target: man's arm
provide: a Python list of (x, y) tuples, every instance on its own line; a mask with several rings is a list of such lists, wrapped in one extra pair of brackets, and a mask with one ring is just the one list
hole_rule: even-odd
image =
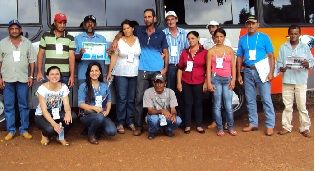
[(237, 75), (237, 79), (240, 84), (243, 85), (243, 81), (241, 73), (241, 69), (243, 62), (244, 57), (239, 57), (238, 55), (237, 60), (237, 66), (236, 64), (237, 68), (236, 66)]
[(28, 81), (28, 85), (30, 88), (33, 84), (33, 79), (35, 66), (35, 62), (31, 63), (29, 63), (29, 74)]
[(68, 84), (69, 87), (73, 87), (74, 85), (75, 68), (75, 57), (74, 50), (69, 50), (69, 65), (70, 75), (69, 79)]
[(168, 70), (169, 60), (169, 55), (167, 47), (166, 49), (163, 49), (164, 59), (164, 68), (160, 71), (162, 75), (164, 75), (165, 76)]
[(4, 87), (4, 82), (2, 76), (1, 70), (2, 66), (2, 62), (0, 62), (0, 89), (3, 89)]
[(37, 55), (37, 75), (36, 77), (37, 81), (40, 81), (44, 79), (43, 77), (42, 68), (43, 64), (43, 60), (45, 52), (45, 50), (41, 48), (40, 47)]
[(274, 77), (273, 76), (275, 65), (274, 67), (275, 63), (274, 61), (274, 57), (273, 53), (269, 53), (267, 54), (270, 68), (270, 71), (268, 75), (268, 80), (271, 81)]

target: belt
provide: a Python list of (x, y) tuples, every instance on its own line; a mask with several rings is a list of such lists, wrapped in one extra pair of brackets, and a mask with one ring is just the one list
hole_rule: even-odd
[(253, 66), (246, 66), (244, 67), (248, 68), (252, 70), (256, 70), (256, 69), (255, 65), (251, 65)]
[(172, 66), (177, 67), (177, 64), (169, 64), (169, 66)]

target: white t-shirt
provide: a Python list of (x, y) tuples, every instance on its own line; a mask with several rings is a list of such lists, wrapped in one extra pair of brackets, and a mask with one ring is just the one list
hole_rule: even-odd
[(133, 77), (138, 75), (139, 59), (139, 58), (141, 51), (140, 44), (138, 39), (136, 36), (136, 39), (133, 45), (131, 46), (128, 45), (123, 39), (124, 38), (120, 38), (118, 42), (118, 55), (115, 67), (113, 69), (112, 75), (120, 76)]
[[(57, 91), (52, 91), (48, 89), (43, 85), (42, 85), (38, 88), (37, 93), (42, 96), (45, 97), (46, 105), (47, 105), (47, 109), (59, 108), (60, 109), (62, 105), (63, 100), (63, 96), (64, 97), (68, 96), (69, 92), (70, 92), (67, 86), (65, 86), (67, 85), (62, 83), (61, 89)], [(42, 115), (42, 111), (40, 107), (40, 105), (38, 105), (35, 112), (35, 115)]]

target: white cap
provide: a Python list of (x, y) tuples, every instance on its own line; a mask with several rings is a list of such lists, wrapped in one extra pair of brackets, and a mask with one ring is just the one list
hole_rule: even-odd
[(173, 16), (177, 18), (177, 16), (175, 12), (173, 11), (168, 11), (165, 15), (165, 19), (169, 16)]
[(215, 20), (211, 20), (207, 25), (206, 27), (207, 29), (210, 25), (219, 26), (219, 23), (216, 21)]

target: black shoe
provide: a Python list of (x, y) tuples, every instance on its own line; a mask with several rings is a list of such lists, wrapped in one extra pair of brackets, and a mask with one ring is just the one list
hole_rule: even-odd
[(165, 135), (169, 137), (172, 137), (176, 135), (171, 131), (165, 131)]
[(148, 135), (148, 139), (151, 140), (152, 140), (156, 137), (155, 136), (153, 133), (149, 133)]
[(98, 143), (97, 138), (96, 140), (95, 136), (90, 136), (88, 139), (88, 141), (92, 144), (97, 145)]

